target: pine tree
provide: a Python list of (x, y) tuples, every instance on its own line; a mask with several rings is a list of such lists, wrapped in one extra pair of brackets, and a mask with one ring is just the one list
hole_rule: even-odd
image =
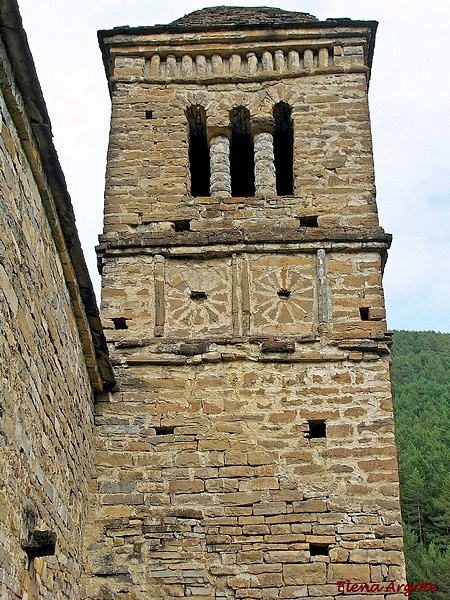
[(438, 584), (438, 589), (430, 599), (430, 593), (418, 592), (412, 594), (413, 600), (450, 600), (450, 594), (450, 409), (450, 335), (431, 332), (412, 332), (400, 331), (394, 335), (392, 379), (398, 450), (402, 512), (404, 520), (405, 548), (408, 582), (415, 583), (429, 581)]

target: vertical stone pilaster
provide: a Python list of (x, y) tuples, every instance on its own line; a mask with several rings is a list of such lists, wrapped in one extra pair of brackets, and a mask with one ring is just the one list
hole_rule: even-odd
[(177, 73), (177, 60), (175, 56), (173, 55), (168, 55), (166, 59), (166, 76), (169, 77), (176, 77)]
[(318, 58), (319, 66), (320, 68), (327, 67), (328, 67), (329, 63), (329, 52), (328, 48), (321, 48), (320, 50), (319, 48)]
[(290, 51), (288, 54), (288, 65), (290, 69), (296, 71), (300, 70), (300, 62), (299, 53), (296, 51)]
[(149, 74), (151, 77), (155, 77), (159, 75), (160, 71), (160, 57), (158, 54), (154, 54), (151, 58), (150, 61), (150, 65)]
[(272, 72), (274, 67), (273, 66), (273, 57), (271, 52), (267, 51), (264, 51), (262, 55), (262, 64), (263, 70)]
[(165, 262), (163, 256), (157, 255), (155, 258), (154, 272), (155, 292), (155, 324), (154, 333), (155, 337), (160, 337), (164, 334), (165, 314), (164, 287)]
[(258, 62), (258, 60), (255, 53), (253, 52), (248, 52), (246, 56), (247, 59), (248, 71), (253, 74), (257, 72)]
[(317, 275), (318, 317), (319, 329), (321, 330), (326, 329), (329, 321), (329, 298), (328, 289), (327, 272), (326, 253), (324, 249), (319, 249), (317, 252)]
[(210, 182), (210, 192), (212, 196), (231, 196), (230, 153), (230, 143), (229, 138), (224, 131), (210, 137), (210, 167), (211, 171)]
[(232, 322), (233, 336), (238, 337), (241, 333), (242, 326), (240, 318), (239, 295), (239, 259), (238, 255), (234, 254), (232, 258)]
[(248, 336), (250, 332), (250, 282), (249, 280), (250, 276), (247, 259), (244, 257), (242, 272), (242, 306), (243, 320), (242, 318), (243, 334), (244, 336)]
[(193, 62), (192, 57), (188, 55), (184, 55), (182, 58), (181, 65), (182, 75), (186, 77), (192, 77), (194, 74)]
[(240, 55), (236, 54), (234, 54), (230, 57), (229, 62), (230, 73), (237, 73), (240, 71), (241, 67), (241, 59)]
[(206, 76), (207, 72), (207, 64), (206, 57), (203, 55), (197, 55), (195, 59), (196, 67), (198, 76)]
[(313, 52), (311, 49), (307, 49), (304, 53), (303, 59), (304, 63), (304, 68), (307, 70), (312, 70), (313, 68), (314, 59)]
[(223, 70), (223, 60), (221, 55), (219, 54), (213, 54), (211, 58), (212, 68), (213, 73), (217, 75), (218, 75), (222, 74)]
[(284, 55), (283, 50), (279, 49), (275, 51), (275, 70), (280, 72), (284, 72), (285, 68), (285, 59)]

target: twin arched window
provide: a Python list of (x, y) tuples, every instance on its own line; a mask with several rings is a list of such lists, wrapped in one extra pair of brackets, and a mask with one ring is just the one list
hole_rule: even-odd
[[(230, 110), (230, 161), (231, 195), (235, 197), (250, 197), (255, 195), (255, 168), (254, 143), (249, 110), (241, 105)], [(191, 177), (191, 193), (194, 197), (210, 195), (210, 156), (207, 136), (206, 113), (203, 107), (196, 105), (191, 105), (186, 112), (189, 128), (189, 157)], [(293, 129), (291, 113), (291, 108), (286, 102), (279, 102), (273, 108), (273, 138), (274, 162), (276, 177), (276, 195), (293, 195)]]

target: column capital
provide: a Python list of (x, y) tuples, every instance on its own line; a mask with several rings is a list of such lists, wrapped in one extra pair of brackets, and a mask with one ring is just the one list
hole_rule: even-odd
[(209, 143), (214, 137), (225, 137), (230, 141), (231, 134), (229, 125), (210, 124), (208, 120), (207, 133)]
[(273, 134), (273, 130), (274, 120), (272, 116), (261, 116), (259, 117), (253, 117), (250, 122), (252, 130), (253, 135), (260, 133), (268, 133)]

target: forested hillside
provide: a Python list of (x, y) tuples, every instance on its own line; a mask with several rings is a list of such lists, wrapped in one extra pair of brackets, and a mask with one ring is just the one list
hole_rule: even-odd
[(438, 584), (439, 590), (431, 596), (422, 592), (413, 594), (414, 600), (450, 600), (450, 334), (422, 332), (398, 331), (394, 334), (392, 375), (401, 489), (402, 510), (405, 527), (405, 535), (408, 581), (413, 583), (427, 580)]

